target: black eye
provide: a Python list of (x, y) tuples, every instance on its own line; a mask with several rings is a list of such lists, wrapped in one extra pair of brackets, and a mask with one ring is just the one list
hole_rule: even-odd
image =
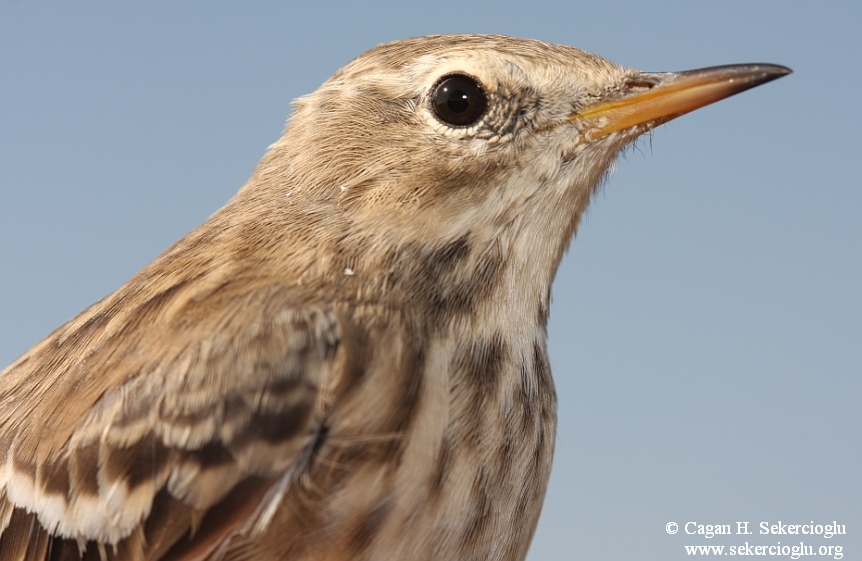
[(487, 105), (487, 100), (483, 90), (476, 80), (466, 75), (454, 74), (445, 77), (438, 82), (432, 100), (433, 109), (441, 120), (452, 125), (463, 126), (472, 124), (481, 116)]

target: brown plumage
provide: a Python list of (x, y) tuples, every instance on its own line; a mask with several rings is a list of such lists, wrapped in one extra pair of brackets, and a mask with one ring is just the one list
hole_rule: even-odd
[(551, 464), (555, 426), (555, 398), (545, 346), (550, 288), (557, 266), (597, 185), (622, 149), (651, 128), (680, 114), (789, 72), (781, 67), (749, 65), (677, 74), (637, 73), (573, 48), (499, 36), (438, 36), (383, 44), (351, 62), (314, 93), (299, 100), (283, 137), (269, 149), (250, 180), (226, 206), (152, 262), (120, 289), (77, 316), (22, 356), (0, 375), (0, 560), (262, 560), (430, 559), (523, 560), (538, 518)]

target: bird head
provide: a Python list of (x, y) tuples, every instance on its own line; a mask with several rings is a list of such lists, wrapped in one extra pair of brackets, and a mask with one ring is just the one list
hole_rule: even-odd
[[(536, 284), (528, 293), (547, 291), (562, 256), (578, 226), (580, 216), (622, 149), (656, 126), (692, 110), (788, 73), (786, 68), (773, 65), (741, 65), (675, 73), (646, 73), (628, 69), (592, 54), (570, 47), (502, 36), (453, 35), (410, 39), (381, 45), (353, 60), (313, 93), (298, 100), (283, 137), (272, 146), (238, 200), (258, 201), (266, 212), (287, 212), (303, 231), (294, 236), (330, 247), (324, 254), (346, 256), (331, 260), (330, 275), (347, 271), (358, 276), (396, 267), (392, 256), (408, 246), (416, 249), (410, 257), (463, 254), (466, 270), (486, 267), (495, 258), (521, 284)], [(308, 270), (320, 271), (319, 258)], [(415, 274), (438, 274), (435, 268)]]

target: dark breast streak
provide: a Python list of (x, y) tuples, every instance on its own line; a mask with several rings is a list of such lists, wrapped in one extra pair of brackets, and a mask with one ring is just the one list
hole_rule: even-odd
[[(446, 435), (446, 454), (441, 455), (438, 474), (440, 500), (456, 501), (465, 499), (466, 514), (460, 529), (460, 551), (455, 552), (460, 559), (522, 559), (525, 555), (538, 519), (552, 459), (556, 417), (555, 394), (542, 340), (536, 340), (530, 350), (516, 348), (498, 332), (487, 338), (462, 341), (454, 355), (451, 382), (452, 417)], [(459, 497), (447, 489), (446, 482), (470, 477), (469, 496)]]
[[(385, 317), (362, 309), (350, 311), (350, 319), (342, 324), (342, 354), (336, 359), (343, 378), (332, 386), (332, 414), (315, 457), (288, 494), (264, 536), (234, 540), (231, 550), (253, 559), (376, 560), (396, 559), (523, 560), (536, 525), (549, 473), (555, 430), (555, 397), (542, 336), (526, 349), (517, 348), (500, 333), (478, 338), (462, 331), (430, 342), (425, 322), (396, 311)], [(424, 454), (415, 444), (430, 441), (434, 453)]]
[(544, 325), (535, 326), (535, 337), (524, 346), (508, 339), (506, 329), (479, 336), (471, 327), (482, 325), (481, 311), (495, 293), (506, 262), (501, 247), (493, 242), (481, 248), (468, 235), (437, 247), (406, 243), (386, 256), (383, 270), (390, 272), (382, 278), (391, 304), (353, 302), (335, 304), (331, 311), (337, 319), (339, 342), (330, 380), (323, 382), (318, 406), (324, 422), (310, 459), (289, 488), (277, 513), (262, 536), (234, 536), (224, 559), (359, 560), (416, 559), (523, 560), (537, 521), (550, 468), (554, 437), (555, 397), (545, 352)]

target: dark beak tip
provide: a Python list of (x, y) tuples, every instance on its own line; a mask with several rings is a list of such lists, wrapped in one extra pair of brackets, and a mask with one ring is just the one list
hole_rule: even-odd
[(675, 73), (671, 73), (671, 80), (699, 78), (717, 82), (736, 83), (738, 88), (735, 93), (746, 90), (777, 79), (792, 73), (792, 69), (785, 66), (769, 63), (744, 63), (709, 67)]
[(782, 65), (764, 63), (762, 64), (750, 65), (756, 67), (758, 72), (752, 74), (752, 86), (764, 84), (793, 73), (792, 69)]
[(788, 67), (781, 65), (765, 63), (756, 65), (757, 66), (761, 67), (764, 74), (768, 76), (772, 79), (776, 79), (793, 73), (793, 70)]

